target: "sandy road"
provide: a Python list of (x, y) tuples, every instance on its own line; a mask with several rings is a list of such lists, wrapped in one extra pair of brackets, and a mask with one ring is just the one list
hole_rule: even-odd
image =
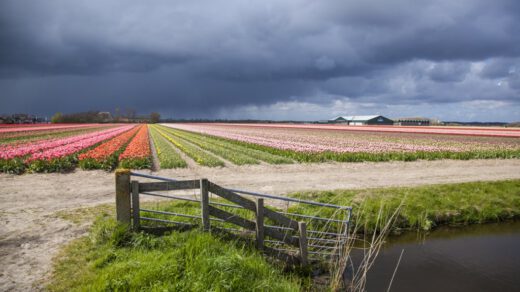
[[(42, 279), (49, 275), (52, 258), (63, 244), (85, 233), (87, 226), (74, 224), (53, 215), (58, 211), (114, 202), (114, 174), (101, 171), (77, 171), (69, 174), (28, 174), (20, 176), (8, 175), (0, 175), (0, 291), (37, 290), (41, 289)], [(520, 178), (520, 160), (480, 160), (462, 161), (443, 160), (435, 161), (372, 163), (333, 163), (284, 165), (278, 166), (264, 165), (218, 168), (209, 168), (195, 167), (179, 170), (162, 170), (152, 174), (182, 179), (207, 178), (226, 187), (277, 194), (303, 190), (328, 190), (344, 188), (354, 189), (358, 188), (392, 186), (411, 186), (415, 185)]]

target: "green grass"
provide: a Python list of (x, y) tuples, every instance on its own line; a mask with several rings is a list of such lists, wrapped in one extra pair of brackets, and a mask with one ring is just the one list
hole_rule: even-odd
[[(106, 213), (96, 220), (88, 236), (75, 241), (66, 247), (55, 261), (53, 278), (47, 288), (51, 291), (146, 290), (187, 291), (299, 291), (309, 289), (311, 279), (301, 274), (282, 273), (283, 268), (274, 262), (269, 263), (251, 246), (243, 241), (230, 241), (213, 234), (200, 232), (200, 220), (142, 212), (142, 216), (166, 219), (196, 224), (195, 230), (180, 232), (174, 231), (162, 236), (131, 232), (114, 221), (113, 206), (104, 205), (99, 208), (88, 208), (56, 213), (58, 217), (80, 223), (102, 212)], [(296, 193), (293, 197), (354, 207), (354, 221), (362, 225), (361, 232), (374, 232), (376, 217), (382, 205), (385, 214), (390, 214), (401, 205), (401, 210), (392, 230), (428, 230), (440, 225), (462, 225), (475, 223), (496, 222), (520, 217), (520, 179), (491, 182), (478, 182), (410, 187), (379, 188), (358, 190), (345, 190)], [(199, 203), (162, 201), (158, 202), (143, 202), (142, 208), (197, 215), (201, 213)], [(288, 210), (292, 212), (342, 219), (345, 213), (321, 207), (302, 205), (293, 205)], [(245, 218), (252, 219), (254, 215), (251, 211), (218, 206)], [(307, 228), (324, 230), (334, 228), (333, 223), (323, 227), (312, 222)], [(143, 220), (142, 226), (154, 226)]]
[(16, 174), (20, 174), (24, 173), (26, 169), (26, 165), (23, 157), (17, 157), (15, 158), (6, 160), (4, 159), (0, 159), (0, 172), (5, 173)]
[(238, 165), (255, 164), (259, 164), (259, 161), (253, 158), (246, 154), (241, 153), (225, 147), (210, 142), (202, 136), (192, 135), (186, 132), (182, 132), (174, 129), (162, 126), (161, 129), (173, 135), (178, 138), (189, 142), (201, 148), (225, 159), (230, 161), (234, 164)]
[(190, 143), (176, 137), (169, 133), (162, 130), (157, 126), (153, 125), (152, 128), (156, 129), (161, 135), (192, 159), (199, 164), (205, 166), (211, 167), (224, 166), (224, 162), (216, 157), (198, 148)]
[(64, 249), (55, 261), (53, 276), (47, 289), (51, 291), (256, 291), (300, 291), (303, 282), (298, 276), (282, 273), (282, 267), (269, 263), (252, 247), (241, 242), (231, 242), (214, 235), (196, 230), (184, 232), (172, 232), (166, 235), (160, 236), (131, 232), (108, 217), (100, 217), (94, 224), (89, 235), (73, 242)]
[(179, 168), (183, 168), (188, 167), (186, 163), (181, 157), (173, 148), (173, 147), (165, 138), (160, 135), (154, 127), (150, 127), (150, 134), (154, 144), (155, 149), (157, 153), (158, 159), (160, 164), (160, 168), (164, 169)]
[[(354, 218), (363, 225), (360, 231), (370, 233), (374, 231), (376, 218), (378, 211), (382, 205), (386, 214), (390, 214), (402, 203), (401, 211), (394, 226), (394, 230), (404, 229), (419, 230), (428, 230), (440, 225), (463, 225), (477, 223), (496, 222), (520, 217), (520, 180), (507, 180), (492, 182), (478, 182), (407, 187), (381, 188), (358, 190), (343, 190), (296, 193), (291, 195), (293, 197), (353, 207), (353, 211)], [(301, 212), (307, 214), (334, 217), (333, 211), (329, 209), (303, 205), (292, 206), (290, 211)]]
[(176, 134), (186, 139), (192, 140), (196, 140), (202, 142), (210, 148), (214, 147), (223, 148), (230, 152), (235, 153), (235, 155), (243, 155), (272, 164), (289, 164), (293, 162), (292, 160), (282, 156), (274, 155), (270, 153), (247, 147), (233, 143), (225, 139), (217, 137), (204, 134), (192, 132), (161, 126), (166, 130)]
[[(192, 224), (201, 226), (201, 208), (200, 203), (196, 202), (171, 200), (170, 201), (148, 202), (142, 204), (141, 208), (152, 210), (156, 210), (184, 214), (198, 216), (198, 218), (191, 218), (141, 211), (141, 216), (144, 217), (155, 218)], [(255, 213), (247, 209), (216, 205), (213, 206), (243, 218), (253, 221), (255, 221)], [(240, 228), (235, 225), (230, 223), (214, 221), (212, 219), (211, 224), (213, 227), (224, 228)], [(148, 221), (143, 220), (140, 226), (149, 227), (165, 226), (165, 223), (160, 222)], [(210, 203), (222, 203), (235, 205), (223, 199), (211, 198)], [(272, 225), (279, 225), (268, 217), (264, 219), (265, 224)], [(270, 209), (276, 210), (276, 208), (265, 206)]]

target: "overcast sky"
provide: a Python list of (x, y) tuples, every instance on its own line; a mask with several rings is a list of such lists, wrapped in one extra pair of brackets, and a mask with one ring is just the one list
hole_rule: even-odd
[(436, 117), (443, 120), (478, 121), (520, 121), (520, 0), (458, 0), (422, 1), (418, 0), (260, 1), (156, 1), (58, 0), (54, 1), (0, 0), (0, 113), (24, 112), (48, 115), (58, 111), (67, 112), (135, 108), (139, 113), (160, 112), (163, 117), (187, 118), (327, 119), (337, 115), (381, 114), (389, 117), (410, 116)]

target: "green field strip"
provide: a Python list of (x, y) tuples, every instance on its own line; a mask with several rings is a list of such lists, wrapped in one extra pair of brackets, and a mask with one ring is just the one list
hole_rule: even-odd
[(210, 167), (225, 166), (224, 162), (216, 157), (202, 150), (190, 143), (186, 141), (174, 136), (170, 133), (164, 131), (154, 126), (161, 135), (192, 159), (196, 162), (201, 165)]
[(154, 145), (158, 158), (161, 169), (182, 168), (186, 168), (187, 164), (180, 155), (166, 139), (162, 136), (159, 133), (154, 127), (150, 127), (150, 134), (153, 141)]
[(255, 164), (259, 164), (258, 160), (249, 156), (249, 155), (235, 151), (235, 150), (206, 141), (206, 138), (201, 136), (191, 135), (186, 132), (182, 132), (172, 129), (166, 129), (164, 130), (172, 134), (181, 139), (183, 139), (200, 147), (201, 148), (232, 162), (234, 164), (238, 165)]
[(208, 145), (214, 147), (219, 147), (227, 149), (227, 151), (235, 152), (262, 161), (272, 164), (290, 164), (294, 161), (286, 157), (281, 156), (272, 154), (267, 152), (236, 144), (227, 139), (204, 134), (196, 133), (183, 130), (175, 129), (166, 127), (170, 132), (183, 133), (180, 135), (184, 135), (193, 139), (198, 139), (202, 141)]

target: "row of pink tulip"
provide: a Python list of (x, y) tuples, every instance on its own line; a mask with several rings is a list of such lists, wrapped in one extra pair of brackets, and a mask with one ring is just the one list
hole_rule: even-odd
[(64, 138), (45, 140), (38, 141), (15, 145), (8, 145), (0, 146), (0, 158), (5, 160), (10, 159), (17, 157), (21, 157), (49, 149), (60, 147), (64, 145), (66, 146), (71, 144), (80, 142), (100, 136), (111, 135), (116, 135), (120, 133), (129, 129), (128, 126), (119, 126), (121, 127), (111, 128), (106, 130), (100, 131)]
[(516, 128), (482, 127), (462, 127), (448, 126), (438, 127), (403, 126), (374, 126), (370, 125), (360, 126), (354, 126), (331, 124), (250, 124), (234, 124), (235, 127), (242, 127), (277, 128), (302, 129), (333, 130), (359, 132), (378, 132), (401, 133), (415, 133), (428, 134), (451, 135), (476, 136), (493, 137), (509, 137), (520, 138), (520, 129)]
[(49, 148), (41, 152), (36, 152), (26, 159), (26, 162), (29, 163), (36, 160), (51, 160), (57, 158), (61, 158), (75, 153), (92, 146), (105, 140), (109, 139), (129, 130), (135, 127), (135, 125), (130, 125), (126, 126), (119, 127), (114, 130), (105, 131), (96, 133), (96, 135), (83, 139), (77, 140), (74, 142), (69, 144), (65, 144), (58, 147), (53, 148)]
[(44, 130), (61, 129), (73, 128), (82, 127), (99, 126), (99, 124), (61, 124), (57, 125), (49, 124), (50, 125), (42, 126), (20, 127), (6, 127), (0, 128), (0, 134), (18, 132), (23, 132), (40, 131)]
[(87, 124), (85, 125), (79, 125), (63, 128), (57, 127), (59, 128), (53, 128), (49, 129), (47, 128), (43, 128), (36, 130), (30, 130), (26, 131), (22, 130), (10, 132), (0, 132), (0, 142), (2, 142), (1, 140), (21, 137), (24, 138), (31, 138), (37, 136), (51, 135), (56, 133), (60, 133), (74, 131), (93, 129), (94, 128), (107, 127), (107, 125), (95, 124)]
[(397, 152), (436, 152), (440, 151), (455, 152), (462, 152), (476, 150), (520, 149), (520, 139), (503, 138), (471, 137), (451, 136), (447, 135), (431, 137), (424, 135), (417, 135), (393, 133), (370, 133), (348, 132), (326, 128), (326, 130), (291, 127), (262, 127), (258, 125), (247, 126), (243, 125), (217, 124), (168, 124), (170, 127), (217, 136), (229, 139), (286, 150), (317, 153), (327, 151), (339, 153), (348, 153), (363, 152), (374, 153)]

